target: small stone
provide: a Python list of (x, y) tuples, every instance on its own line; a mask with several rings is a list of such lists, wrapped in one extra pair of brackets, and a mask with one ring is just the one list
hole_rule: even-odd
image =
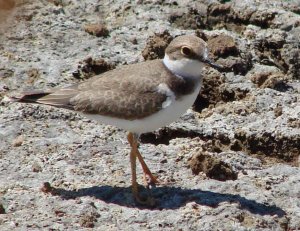
[(131, 43), (135, 45), (139, 43), (138, 42), (136, 38), (132, 38), (131, 41)]
[(32, 166), (32, 171), (35, 172), (41, 172), (42, 171), (42, 167), (37, 163), (35, 162)]
[(17, 147), (21, 146), (24, 141), (24, 137), (21, 135), (17, 137), (13, 140), (12, 145), (12, 146)]
[(61, 217), (65, 216), (66, 212), (59, 210), (55, 210), (54, 212), (56, 216)]
[(274, 108), (274, 113), (275, 117), (278, 117), (282, 115), (283, 113), (283, 107), (278, 105), (277, 105), (275, 109)]
[(109, 35), (109, 31), (105, 25), (101, 24), (86, 24), (84, 28), (86, 32), (97, 37), (105, 37)]
[(26, 73), (28, 77), (27, 83), (32, 84), (40, 77), (40, 73), (38, 69), (34, 68), (30, 69), (26, 72)]
[(54, 190), (53, 189), (49, 182), (44, 182), (43, 185), (40, 190), (45, 193), (50, 193)]

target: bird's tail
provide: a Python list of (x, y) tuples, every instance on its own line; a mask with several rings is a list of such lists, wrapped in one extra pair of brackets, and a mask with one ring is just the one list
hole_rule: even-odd
[(41, 91), (30, 91), (28, 92), (24, 92), (19, 96), (6, 96), (3, 100), (3, 101), (14, 102), (31, 103), (39, 103), (38, 101), (39, 99), (48, 95), (52, 93), (51, 92)]
[(8, 101), (12, 102), (31, 103), (42, 104), (49, 105), (57, 107), (69, 109), (73, 109), (73, 105), (70, 103), (70, 99), (75, 96), (78, 92), (77, 85), (72, 85), (74, 86), (59, 89), (43, 90), (39, 90), (24, 92), (19, 96), (8, 97)]

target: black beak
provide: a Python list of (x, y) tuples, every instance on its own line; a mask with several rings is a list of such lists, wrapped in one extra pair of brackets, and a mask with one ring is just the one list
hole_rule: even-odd
[(204, 60), (204, 64), (205, 63), (217, 70), (221, 72), (224, 68), (224, 67), (220, 65), (215, 63), (208, 58)]

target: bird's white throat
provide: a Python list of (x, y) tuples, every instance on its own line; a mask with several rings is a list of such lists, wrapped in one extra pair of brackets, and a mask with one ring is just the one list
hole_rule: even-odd
[(192, 59), (184, 58), (177, 60), (172, 60), (166, 53), (163, 60), (163, 61), (166, 67), (174, 74), (182, 77), (199, 78), (201, 75), (204, 64), (201, 62), (197, 60)]

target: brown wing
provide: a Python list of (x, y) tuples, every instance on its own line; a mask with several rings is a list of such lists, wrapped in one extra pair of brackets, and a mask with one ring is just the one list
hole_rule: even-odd
[[(161, 109), (163, 103), (166, 99), (166, 95), (157, 92), (158, 85), (163, 82), (167, 83), (169, 71), (165, 70), (161, 60), (153, 60), (153, 61), (124, 66), (118, 69), (113, 70), (92, 78), (86, 81), (69, 87), (63, 88), (50, 92), (34, 101), (34, 102), (44, 104), (70, 109), (87, 113), (105, 115), (120, 118), (124, 118), (132, 120), (148, 116)], [(159, 68), (153, 68), (157, 66)]]
[(78, 85), (78, 84), (68, 87), (50, 91), (45, 93), (45, 95), (35, 100), (36, 103), (44, 104), (58, 107), (63, 108), (74, 110), (74, 106), (70, 103), (70, 99), (78, 94), (78, 89), (76, 89)]
[(11, 101), (16, 102), (29, 103), (33, 103), (44, 104), (53, 106), (58, 107), (70, 109), (74, 109), (73, 105), (70, 104), (70, 98), (71, 98), (78, 94), (78, 90), (75, 89), (76, 85), (72, 85), (72, 86), (64, 88), (59, 89), (39, 90), (27, 91), (22, 93), (21, 95), (17, 96), (10, 97)]

